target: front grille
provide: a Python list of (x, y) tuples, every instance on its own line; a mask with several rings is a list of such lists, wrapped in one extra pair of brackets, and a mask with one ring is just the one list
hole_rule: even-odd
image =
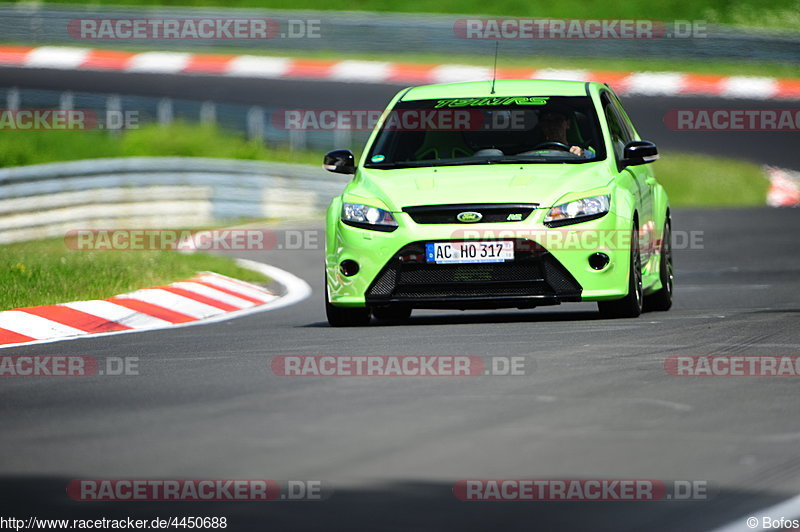
[(409, 298), (413, 299), (432, 298), (464, 298), (468, 297), (477, 298), (485, 298), (489, 292), (492, 297), (524, 297), (534, 295), (546, 295), (537, 290), (532, 293), (529, 287), (517, 286), (500, 286), (486, 287), (479, 285), (467, 285), (461, 286), (430, 288), (423, 290), (412, 288), (400, 288), (396, 295), (399, 298)]
[(447, 265), (433, 264), (408, 264), (403, 268), (399, 270), (399, 284), (430, 284), (453, 283), (486, 282), (509, 282), (524, 281), (542, 278), (541, 269), (538, 264), (517, 262), (508, 263), (458, 264)]
[(367, 292), (366, 297), (368, 303), (379, 304), (391, 301), (472, 298), (521, 298), (528, 297), (549, 298), (555, 301), (580, 299), (581, 287), (563, 266), (548, 252), (538, 244), (524, 239), (512, 239), (515, 243), (515, 259), (509, 262), (468, 264), (438, 264), (425, 262), (425, 242), (416, 242), (405, 246), (395, 254), (377, 276)]
[(457, 224), (464, 223), (457, 219), (458, 214), (466, 212), (474, 212), (479, 213), (483, 216), (478, 223), (498, 223), (523, 221), (537, 208), (539, 204), (463, 204), (459, 205), (435, 205), (406, 207), (401, 210), (410, 216), (415, 223), (422, 224)]

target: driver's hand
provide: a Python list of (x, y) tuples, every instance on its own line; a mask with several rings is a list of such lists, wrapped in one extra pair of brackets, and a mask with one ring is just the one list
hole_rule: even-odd
[(584, 151), (581, 147), (577, 146), (571, 146), (569, 150), (569, 152), (573, 154), (578, 156), (582, 156), (584, 155)]

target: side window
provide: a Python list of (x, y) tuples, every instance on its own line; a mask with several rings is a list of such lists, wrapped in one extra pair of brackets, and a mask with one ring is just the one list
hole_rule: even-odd
[(604, 94), (602, 99), (604, 112), (608, 125), (613, 148), (617, 159), (619, 160), (623, 158), (624, 147), (631, 139), (629, 131), (622, 125), (622, 121), (619, 116), (611, 100)]
[(621, 105), (618, 99), (615, 97), (612, 101), (612, 105), (621, 119), (621, 123), (622, 127), (626, 130), (628, 134), (629, 140), (637, 140), (638, 136), (632, 122), (627, 113)]

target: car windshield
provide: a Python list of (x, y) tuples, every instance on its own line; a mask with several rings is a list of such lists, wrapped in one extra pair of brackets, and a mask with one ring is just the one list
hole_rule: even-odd
[(374, 168), (391, 168), (491, 164), (585, 163), (605, 159), (605, 151), (601, 132), (592, 101), (588, 96), (572, 97), (536, 97), (520, 96), (437, 99), (399, 102), (387, 116), (369, 152), (364, 166)]

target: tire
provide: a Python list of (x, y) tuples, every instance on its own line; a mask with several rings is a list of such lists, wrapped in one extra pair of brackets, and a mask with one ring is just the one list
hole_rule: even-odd
[(410, 317), (412, 311), (411, 307), (403, 305), (391, 305), (393, 306), (381, 307), (376, 307), (372, 309), (373, 316), (380, 321), (392, 323), (401, 323), (407, 321)]
[(368, 325), (370, 320), (371, 314), (368, 308), (364, 308), (336, 307), (330, 303), (327, 291), (327, 279), (325, 279), (325, 306), (327, 319), (330, 326), (335, 327), (355, 327)]
[(659, 265), (659, 272), (662, 288), (658, 291), (645, 298), (645, 310), (650, 311), (666, 311), (670, 309), (672, 305), (673, 287), (673, 281), (674, 277), (671, 244), (671, 221), (667, 219), (664, 229), (664, 234), (662, 238), (661, 255)]
[(631, 243), (630, 264), (630, 272), (628, 284), (628, 294), (621, 299), (608, 301), (598, 301), (598, 308), (600, 312), (604, 317), (613, 318), (634, 318), (641, 315), (643, 308), (643, 286), (641, 268), (641, 258), (638, 241), (638, 227), (634, 226)]

